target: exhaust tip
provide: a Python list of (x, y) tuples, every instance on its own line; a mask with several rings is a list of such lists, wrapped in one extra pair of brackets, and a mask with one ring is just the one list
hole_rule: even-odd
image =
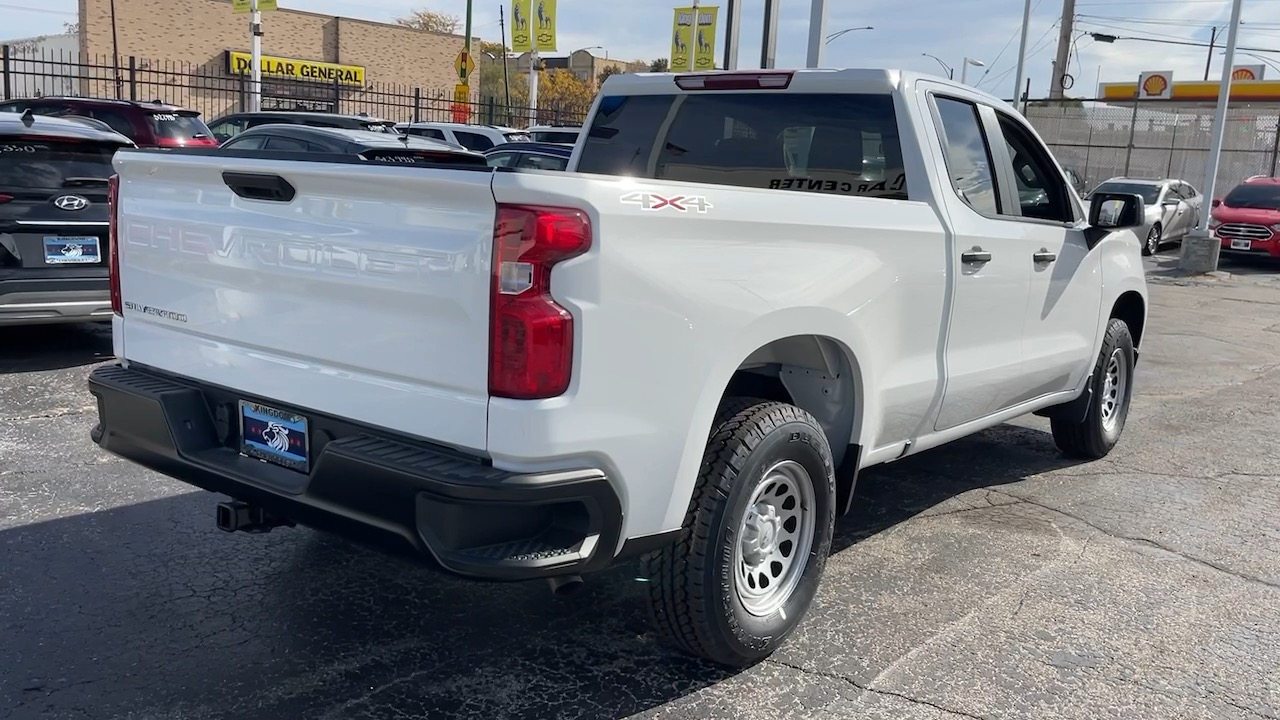
[(552, 594), (558, 597), (567, 597), (576, 593), (583, 587), (584, 582), (581, 576), (573, 575), (571, 576), (560, 576), (548, 578), (548, 581)]

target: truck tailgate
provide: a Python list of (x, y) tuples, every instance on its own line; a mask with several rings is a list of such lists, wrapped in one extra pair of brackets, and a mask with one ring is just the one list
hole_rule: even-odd
[[(487, 366), (491, 251), (495, 210), (488, 171), (374, 165), (142, 151), (117, 153), (115, 164), (120, 175), (119, 258), (124, 315), (117, 323), (117, 349), (127, 360), (299, 409), (321, 412), (463, 448), (481, 450), (486, 448)], [(235, 174), (282, 179), (296, 191), (290, 200), (245, 199), (231, 189), (245, 182)]]

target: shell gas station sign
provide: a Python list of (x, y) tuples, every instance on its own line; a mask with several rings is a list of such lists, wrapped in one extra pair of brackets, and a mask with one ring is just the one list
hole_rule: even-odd
[[(1147, 71), (1140, 74), (1138, 82), (1118, 83), (1104, 83), (1099, 86), (1098, 99), (1106, 101), (1131, 101), (1136, 98), (1140, 100), (1160, 101), (1217, 103), (1220, 83), (1215, 81), (1191, 81), (1175, 82), (1171, 71)], [(1233, 68), (1230, 95), (1231, 101), (1255, 101), (1280, 102), (1280, 81), (1264, 80), (1264, 65), (1240, 65)]]

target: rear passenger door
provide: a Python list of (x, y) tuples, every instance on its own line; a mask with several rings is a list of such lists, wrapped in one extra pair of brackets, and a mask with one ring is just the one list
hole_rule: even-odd
[(980, 419), (1014, 405), (1024, 392), (1019, 380), (1023, 372), (1022, 329), (1032, 270), (1024, 227), (1002, 219), (1018, 196), (994, 170), (1002, 157), (1000, 145), (991, 142), (980, 105), (963, 98), (950, 96), (940, 86), (937, 92), (926, 92), (927, 112), (933, 113), (937, 153), (947, 169), (947, 186), (942, 187), (939, 199), (952, 230), (948, 250), (954, 284), (945, 351), (946, 385), (934, 429), (941, 431)]

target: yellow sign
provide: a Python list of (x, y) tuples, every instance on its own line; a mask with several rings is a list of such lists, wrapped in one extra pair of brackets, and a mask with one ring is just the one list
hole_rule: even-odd
[(687, 72), (691, 70), (701, 70), (714, 69), (716, 65), (715, 60), (716, 38), (718, 27), (718, 6), (698, 7), (696, 27), (694, 21), (694, 9), (690, 7), (676, 8), (674, 12), (672, 35), (672, 45), (669, 67), (672, 72)]
[(512, 50), (517, 53), (536, 51), (541, 52), (554, 52), (557, 48), (557, 0), (512, 0)]
[(463, 85), (468, 84), (469, 78), (475, 71), (475, 63), (473, 57), (465, 51), (459, 53), (455, 62), (455, 68)]
[[(365, 82), (365, 68), (361, 66), (354, 66), (269, 56), (263, 55), (261, 59), (261, 71), (263, 75), (296, 79), (314, 80), (353, 86), (363, 86)], [(251, 54), (246, 52), (228, 51), (228, 69), (231, 74), (251, 75)]]
[[(251, 12), (251, 0), (232, 0), (233, 12), (238, 13), (247, 13)], [(277, 0), (258, 0), (258, 10), (263, 12), (277, 10)]]
[(470, 100), (470, 89), (468, 84), (460, 83), (455, 85), (454, 94), (454, 103), (468, 103)]
[(1172, 73), (1168, 71), (1148, 71), (1141, 74), (1139, 81), (1140, 99), (1170, 99), (1172, 95)]

